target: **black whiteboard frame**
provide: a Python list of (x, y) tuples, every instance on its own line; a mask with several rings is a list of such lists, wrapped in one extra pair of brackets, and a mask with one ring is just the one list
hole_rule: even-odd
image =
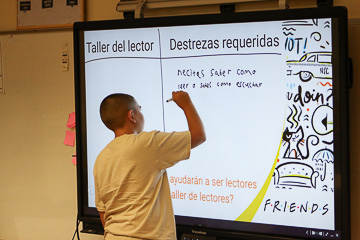
[[(334, 128), (334, 138), (335, 178), (334, 182), (335, 188), (335, 226), (337, 230), (341, 231), (342, 239), (351, 239), (350, 225), (350, 215), (349, 138), (349, 103), (348, 91), (350, 84), (348, 69), (347, 10), (343, 7), (303, 9), (234, 13), (190, 16), (154, 18), (86, 22), (74, 23), (74, 49), (75, 83), (76, 126), (77, 154), (78, 163), (77, 168), (78, 203), (78, 217), (84, 224), (84, 228), (94, 228), (95, 232), (102, 228), (96, 208), (88, 208), (87, 176), (85, 102), (84, 49), (82, 44), (84, 31), (98, 30), (138, 28), (193, 25), (240, 22), (254, 22), (284, 20), (320, 18), (334, 18), (333, 33), (333, 60)], [(225, 237), (239, 239), (301, 239), (306, 236), (292, 236), (291, 229), (288, 234), (278, 235), (271, 231), (272, 225), (244, 223), (241, 231), (236, 230), (235, 227), (229, 227), (229, 222), (210, 220), (211, 224), (205, 219), (176, 216), (178, 237), (183, 233), (205, 233), (211, 236)], [(254, 227), (262, 231), (251, 231)]]

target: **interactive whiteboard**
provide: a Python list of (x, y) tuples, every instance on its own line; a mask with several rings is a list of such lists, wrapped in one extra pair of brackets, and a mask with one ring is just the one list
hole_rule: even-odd
[(98, 154), (114, 137), (113, 133), (104, 126), (99, 115), (99, 105), (107, 95), (118, 92), (127, 93), (135, 97), (142, 109), (145, 119), (145, 131), (157, 130), (170, 132), (187, 130), (187, 123), (183, 113), (174, 102), (166, 102), (171, 96), (171, 92), (180, 90), (188, 92), (202, 119), (207, 133), (207, 142), (192, 151), (190, 159), (179, 163), (168, 170), (172, 198), (177, 221), (182, 223), (186, 219), (211, 219), (223, 226), (230, 222), (231, 228), (237, 228), (236, 222), (295, 227), (299, 236), (326, 237), (325, 233), (342, 238), (335, 226), (334, 158), (333, 47), (333, 18), (306, 19), (153, 27), (93, 30), (84, 31), (82, 48), (84, 67), (84, 76), (87, 155), (88, 207), (95, 207), (94, 193), (93, 166)]

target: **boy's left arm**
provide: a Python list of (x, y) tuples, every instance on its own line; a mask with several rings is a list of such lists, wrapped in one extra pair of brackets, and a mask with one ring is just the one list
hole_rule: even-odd
[(99, 212), (100, 218), (101, 221), (104, 228), (105, 228), (105, 223), (104, 216), (105, 212)]

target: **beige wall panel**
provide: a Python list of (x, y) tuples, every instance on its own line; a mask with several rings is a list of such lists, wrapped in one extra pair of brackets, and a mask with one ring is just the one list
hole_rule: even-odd
[(359, 127), (360, 119), (360, 81), (359, 83), (360, 75), (360, 29), (360, 24), (356, 25), (349, 25), (349, 56), (352, 58), (354, 67), (354, 85), (350, 92), (350, 138), (350, 154), (351, 166), (350, 170), (351, 178), (351, 210), (352, 232), (352, 239), (356, 240), (360, 239), (360, 209), (359, 205), (360, 201), (360, 146), (360, 125)]
[(69, 43), (72, 60), (72, 31), (62, 32), (34, 33), (11, 35), (0, 35), (3, 53), (3, 70), (5, 82), (5, 94), (0, 96), (0, 151), (1, 155), (0, 168), (0, 239), (11, 240), (56, 239), (70, 239), (75, 228), (76, 212), (76, 168), (71, 162), (71, 157), (75, 152), (75, 148), (63, 145), (68, 114), (74, 111), (74, 100), (73, 63), (67, 72), (61, 71), (61, 56), (63, 43)]
[(17, 25), (17, 1), (13, 0), (1, 0), (0, 3), (0, 32), (5, 31), (12, 31), (16, 29)]

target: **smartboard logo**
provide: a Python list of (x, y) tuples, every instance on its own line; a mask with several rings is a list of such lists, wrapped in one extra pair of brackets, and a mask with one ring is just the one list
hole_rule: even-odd
[(193, 235), (194, 234), (207, 235), (207, 232), (200, 231), (192, 230)]

